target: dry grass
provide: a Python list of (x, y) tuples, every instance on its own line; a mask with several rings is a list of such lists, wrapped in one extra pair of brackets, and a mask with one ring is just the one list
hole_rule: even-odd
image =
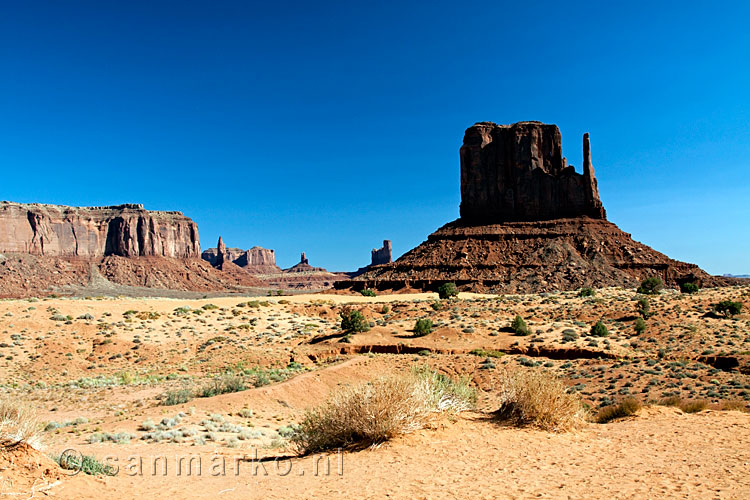
[(509, 421), (517, 425), (536, 427), (547, 431), (560, 432), (569, 430), (576, 427), (584, 421), (584, 409), (578, 396), (569, 392), (564, 384), (554, 374), (542, 369), (506, 371), (501, 374), (499, 388), (501, 400), (501, 406), (495, 413), (496, 418), (505, 421)]
[(622, 418), (636, 414), (643, 406), (641, 402), (634, 398), (627, 398), (619, 403), (603, 407), (600, 410), (596, 416), (595, 421), (598, 423), (606, 423), (616, 419)]
[(460, 411), (472, 407), (476, 397), (474, 390), (470, 388), (465, 380), (455, 382), (428, 369), (417, 369), (408, 375), (382, 377), (366, 384), (341, 389), (333, 393), (323, 405), (308, 411), (292, 441), (302, 453), (311, 453), (338, 448), (360, 448), (386, 441), (394, 437), (422, 428), (431, 413), (438, 411)]
[(35, 446), (38, 442), (38, 435), (40, 426), (33, 409), (30, 405), (9, 399), (0, 399), (0, 447), (9, 447), (14, 446), (20, 443), (25, 443)]

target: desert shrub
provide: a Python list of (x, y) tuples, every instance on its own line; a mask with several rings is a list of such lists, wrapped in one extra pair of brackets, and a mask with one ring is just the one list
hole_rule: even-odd
[(619, 403), (607, 406), (600, 409), (595, 418), (596, 423), (606, 423), (613, 420), (633, 415), (639, 411), (642, 407), (642, 403), (638, 400), (634, 398), (627, 398)]
[(370, 289), (364, 289), (360, 291), (361, 296), (374, 297), (376, 296), (376, 292), (374, 290)]
[(593, 325), (589, 333), (593, 336), (601, 337), (605, 337), (609, 335), (609, 332), (606, 326), (602, 321), (598, 321), (597, 323)]
[(584, 287), (579, 290), (578, 296), (579, 294), (579, 297), (592, 297), (596, 295), (596, 291), (593, 288), (589, 287)]
[(501, 403), (500, 407), (495, 413), (495, 417), (499, 420), (511, 422), (516, 425), (536, 427), (545, 430), (557, 432), (568, 430), (578, 425), (583, 421), (584, 411), (580, 400), (576, 394), (568, 392), (562, 381), (549, 371), (540, 368), (506, 371), (501, 374), (499, 388)]
[(730, 318), (737, 314), (741, 312), (743, 305), (742, 303), (729, 300), (724, 300), (714, 305), (713, 307), (716, 312), (723, 315), (728, 318)]
[(362, 313), (347, 306), (345, 306), (340, 313), (341, 319), (341, 329), (346, 332), (351, 333), (356, 333), (368, 331), (370, 327), (368, 322)]
[(194, 396), (193, 391), (187, 388), (177, 389), (169, 390), (159, 396), (162, 405), (169, 406), (177, 405), (182, 404), (188, 402), (193, 399)]
[(231, 374), (226, 374), (212, 380), (202, 388), (198, 395), (200, 397), (212, 397), (218, 395), (243, 391), (248, 388), (243, 377)]
[(683, 293), (691, 294), (699, 291), (699, 288), (697, 284), (693, 283), (681, 283), (680, 286), (680, 291)]
[(209, 303), (202, 306), (203, 311), (204, 310), (213, 310), (218, 309), (218, 306), (214, 305), (216, 304)]
[(445, 283), (439, 286), (437, 291), (440, 299), (449, 299), (458, 296), (459, 292), (457, 288), (456, 284), (451, 282), (452, 283)]
[(657, 403), (662, 406), (679, 407), (683, 402), (679, 396), (673, 395), (662, 399)]
[(697, 413), (704, 410), (708, 408), (708, 402), (704, 400), (691, 400), (682, 403), (679, 407), (683, 412), (688, 413)]
[(117, 474), (117, 469), (107, 464), (102, 463), (94, 456), (87, 455), (67, 454), (65, 453), (57, 457), (53, 457), (62, 469), (79, 471), (89, 475), (102, 475), (113, 476)]
[(419, 337), (424, 336), (432, 332), (433, 322), (429, 319), (423, 319), (425, 318), (416, 320), (415, 327), (414, 325), (413, 333), (415, 337)]
[(637, 334), (642, 334), (646, 329), (646, 323), (643, 318), (639, 317), (640, 318), (637, 318), (634, 324), (634, 328)]
[(531, 333), (526, 323), (523, 318), (518, 314), (514, 319), (511, 324), (511, 328), (515, 333), (517, 335), (525, 336)]
[(649, 295), (658, 295), (663, 288), (663, 284), (661, 279), (657, 277), (650, 277), (643, 280), (637, 290), (638, 293)]
[(650, 301), (645, 297), (641, 297), (636, 303), (636, 310), (640, 316), (644, 319), (648, 319), (652, 314), (650, 308)]
[(469, 354), (482, 357), (497, 358), (504, 357), (505, 353), (500, 351), (494, 350), (488, 350), (477, 348), (479, 349), (474, 349), (469, 352)]
[(428, 417), (432, 412), (454, 408), (458, 410), (470, 404), (462, 398), (470, 392), (467, 384), (461, 383), (457, 386), (446, 377), (438, 375), (428, 369), (421, 369), (404, 376), (391, 376), (380, 378), (366, 384), (338, 389), (320, 406), (307, 411), (297, 431), (290, 439), (302, 453), (311, 453), (338, 448), (355, 448), (376, 444), (423, 427)]
[(36, 411), (29, 405), (25, 403), (7, 398), (0, 399), (0, 448), (12, 446), (22, 443), (33, 445), (37, 444), (37, 437), (40, 430), (40, 425), (36, 417)]

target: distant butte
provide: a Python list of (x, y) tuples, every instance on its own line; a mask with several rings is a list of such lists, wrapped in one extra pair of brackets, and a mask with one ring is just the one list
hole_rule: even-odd
[(689, 281), (705, 287), (726, 284), (728, 279), (709, 275), (695, 265), (674, 260), (633, 239), (606, 219), (606, 213), (600, 198), (592, 162), (589, 135), (583, 135), (583, 173), (577, 173), (562, 154), (561, 135), (557, 125), (528, 121), (509, 125), (481, 122), (467, 128), (460, 151), (461, 189), (460, 218), (440, 228), (424, 242), (394, 262), (372, 265), (351, 280), (336, 283), (336, 288), (393, 290), (402, 288), (435, 289), (442, 283), (454, 282), (465, 290), (505, 293), (533, 293), (558, 290), (570, 290), (582, 287), (633, 286), (645, 277), (658, 276), (670, 287)]

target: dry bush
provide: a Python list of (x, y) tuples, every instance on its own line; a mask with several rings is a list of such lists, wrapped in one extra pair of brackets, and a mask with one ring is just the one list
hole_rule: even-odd
[(340, 389), (333, 393), (323, 405), (307, 411), (298, 431), (291, 439), (302, 453), (311, 453), (338, 448), (359, 448), (379, 443), (423, 427), (431, 413), (438, 411), (459, 411), (471, 407), (476, 399), (476, 395), (466, 381), (455, 382), (428, 369), (416, 369), (410, 375), (382, 377), (366, 384)]
[(704, 400), (691, 400), (684, 402), (679, 406), (682, 411), (686, 413), (697, 413), (704, 410), (708, 409), (708, 402)]
[(577, 395), (569, 392), (563, 382), (550, 372), (542, 369), (505, 371), (501, 374), (499, 387), (501, 406), (495, 413), (496, 418), (519, 425), (536, 427), (545, 430), (556, 432), (570, 430), (583, 422), (584, 412), (580, 399)]
[(739, 411), (747, 413), (750, 412), (750, 410), (745, 402), (740, 400), (724, 400), (720, 406), (720, 410), (725, 411)]
[(38, 444), (38, 435), (40, 428), (35, 412), (30, 405), (9, 399), (0, 399), (0, 447), (9, 447), (14, 446), (20, 443), (26, 443), (33, 446)]
[(618, 403), (601, 408), (596, 416), (595, 421), (598, 423), (606, 423), (616, 419), (622, 418), (636, 414), (643, 406), (641, 402), (634, 398), (628, 398)]

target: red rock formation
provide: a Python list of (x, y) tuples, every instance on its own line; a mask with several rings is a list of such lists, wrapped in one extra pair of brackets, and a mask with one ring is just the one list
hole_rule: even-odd
[(434, 289), (442, 283), (454, 282), (464, 289), (505, 293), (522, 293), (577, 289), (583, 286), (634, 286), (645, 277), (658, 276), (670, 287), (688, 281), (704, 286), (728, 285), (732, 280), (709, 275), (695, 265), (676, 261), (638, 242), (608, 221), (601, 203), (591, 160), (589, 135), (583, 137), (584, 163), (582, 176), (566, 165), (561, 153), (559, 128), (531, 121), (507, 126), (484, 122), (467, 129), (461, 152), (461, 218), (440, 228), (423, 243), (391, 264), (373, 265), (350, 281), (336, 282), (336, 288), (372, 288), (383, 289), (414, 288)]
[[(231, 262), (252, 274), (269, 274), (281, 272), (281, 269), (276, 265), (275, 254), (274, 250), (256, 246), (245, 251), (239, 248), (225, 248), (223, 252), (223, 262)], [(213, 267), (218, 267), (219, 257), (219, 250), (216, 248), (211, 248), (202, 252), (201, 258), (210, 263)]]
[(161, 212), (144, 210), (142, 205), (131, 204), (102, 207), (71, 207), (55, 205), (13, 203), (0, 201), (0, 252), (14, 252), (48, 256), (93, 257), (116, 255), (127, 257), (144, 256), (159, 256), (177, 258), (188, 258), (200, 256), (200, 247), (197, 224), (180, 212)]
[(588, 135), (584, 137), (584, 174), (576, 173), (574, 167), (568, 165), (562, 155), (560, 131), (556, 125), (543, 124), (539, 122), (521, 122), (511, 125), (499, 125), (489, 122), (478, 123), (466, 130), (463, 145), (460, 150), (461, 170), (461, 202), (460, 211), (462, 219), (485, 223), (490, 222), (544, 220), (566, 217), (587, 216), (600, 219), (607, 217), (600, 201), (591, 163)]
[(383, 246), (379, 249), (373, 249), (371, 252), (371, 266), (375, 265), (386, 264), (393, 262), (392, 255), (392, 246), (390, 240), (383, 240)]
[(224, 244), (221, 235), (218, 240), (217, 247), (217, 251), (216, 262), (214, 266), (218, 269), (222, 269), (225, 262), (232, 262), (227, 258), (226, 251), (226, 247)]

